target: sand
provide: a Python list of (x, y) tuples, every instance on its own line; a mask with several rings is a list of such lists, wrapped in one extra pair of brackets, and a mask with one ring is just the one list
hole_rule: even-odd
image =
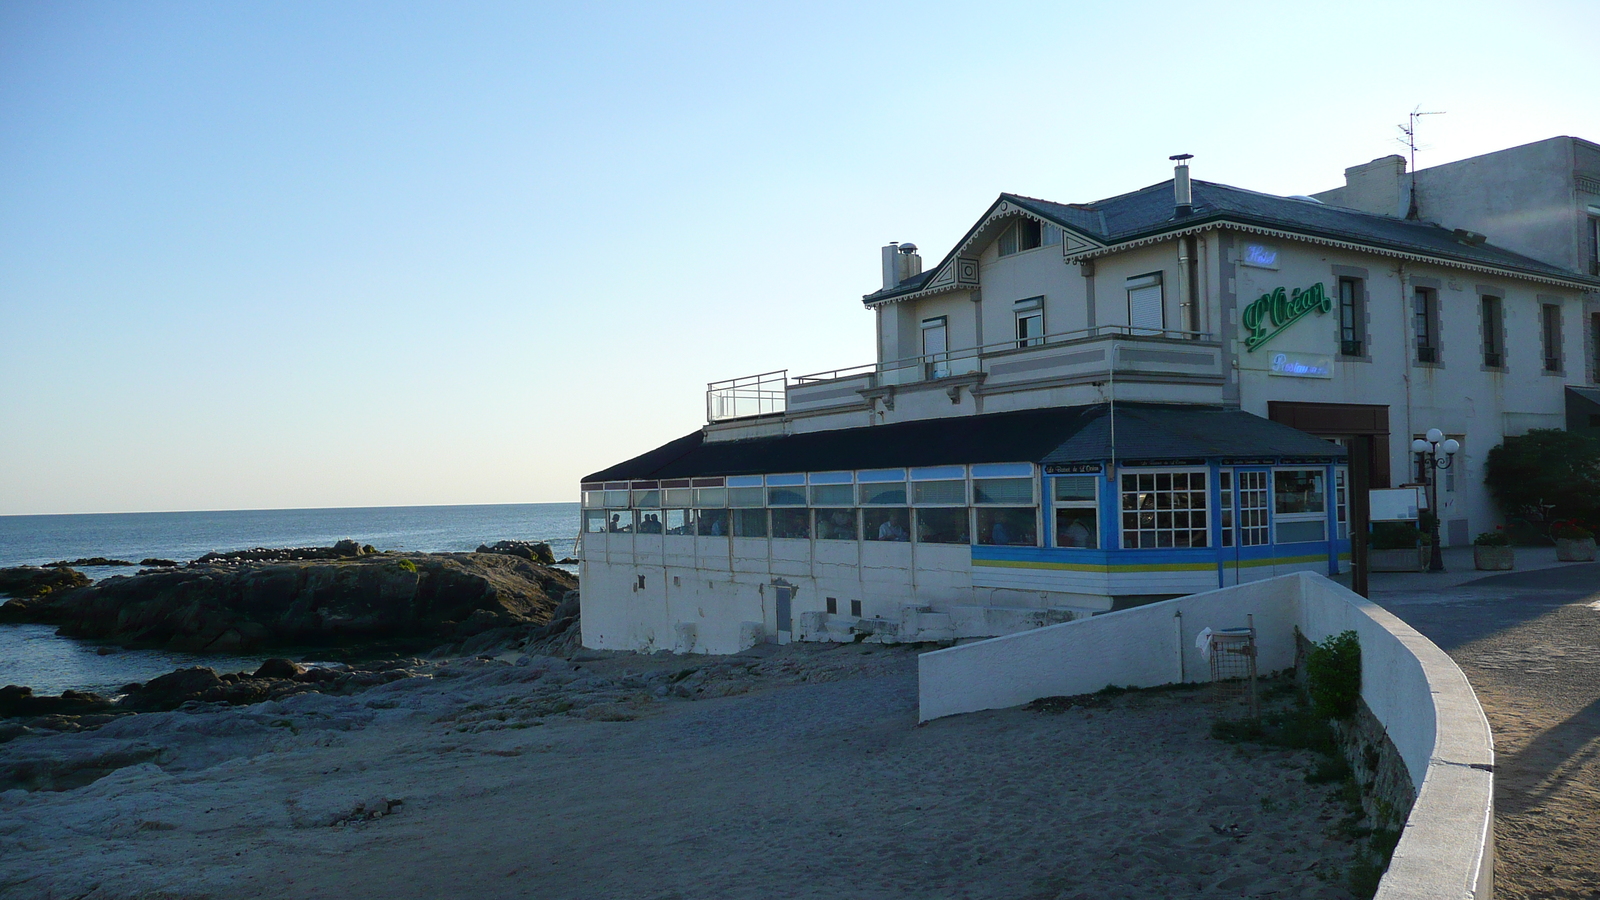
[(411, 678), (352, 696), (307, 695), (246, 708), (209, 708), (132, 717), (91, 733), (20, 739), (0, 747), (0, 767), (50, 760), (121, 765), (85, 787), (0, 793), (0, 895), (7, 897), (567, 898), (960, 897), (964, 898), (1349, 897), (1342, 880), (1356, 850), (1336, 827), (1345, 810), (1330, 787), (1305, 784), (1308, 754), (1235, 747), (1209, 737), (1213, 711), (1196, 691), (1137, 692), (1056, 712), (1015, 709), (963, 715), (916, 726), (915, 654), (908, 649), (856, 646), (771, 648), (758, 658), (616, 657), (590, 660), (456, 661), (434, 678)]

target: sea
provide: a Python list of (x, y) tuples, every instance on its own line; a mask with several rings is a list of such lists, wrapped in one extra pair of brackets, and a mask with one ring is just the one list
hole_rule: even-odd
[[(385, 550), (424, 552), (461, 552), (506, 539), (549, 542), (557, 559), (573, 556), (580, 525), (580, 509), (577, 503), (520, 504), (14, 516), (0, 516), (0, 568), (99, 557), (137, 562), (150, 557), (185, 562), (209, 552), (258, 548), (325, 547), (347, 538)], [(129, 650), (57, 636), (52, 626), (0, 624), (0, 683), (31, 686), (37, 694), (56, 694), (68, 689), (112, 693), (129, 682), (142, 681), (184, 666), (206, 665), (220, 672), (253, 670), (266, 657), (202, 656), (162, 651)], [(138, 572), (138, 567), (87, 567), (78, 569), (94, 580)]]

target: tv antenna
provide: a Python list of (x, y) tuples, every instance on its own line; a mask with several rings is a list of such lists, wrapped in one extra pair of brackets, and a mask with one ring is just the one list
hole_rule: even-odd
[[(1411, 150), (1411, 171), (1416, 171), (1416, 152), (1418, 148), (1416, 144), (1416, 121), (1425, 115), (1444, 115), (1446, 110), (1440, 109), (1429, 112), (1422, 112), (1422, 107), (1419, 103), (1417, 108), (1412, 110), (1405, 125), (1397, 125), (1404, 138), (1394, 138)], [(1421, 147), (1425, 151), (1430, 147)]]
[(1416, 138), (1418, 117), (1445, 114), (1445, 111), (1421, 111), (1420, 104), (1409, 115), (1407, 124), (1397, 126), (1404, 136), (1396, 139), (1409, 149), (1410, 201), (1406, 218), (1415, 219), (1418, 215), (1415, 174), (1416, 170), (1416, 153), (1419, 148)]

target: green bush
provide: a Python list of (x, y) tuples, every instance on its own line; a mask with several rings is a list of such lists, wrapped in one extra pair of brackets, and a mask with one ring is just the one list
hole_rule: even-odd
[(1354, 715), (1360, 695), (1361, 683), (1361, 657), (1358, 636), (1352, 629), (1313, 645), (1307, 660), (1308, 689), (1317, 715), (1332, 719), (1345, 719)]
[(1511, 437), (1489, 451), (1486, 461), (1485, 484), (1505, 514), (1527, 515), (1540, 519), (1574, 519), (1590, 525), (1600, 521), (1600, 443), (1589, 437), (1557, 429), (1534, 429), (1523, 435)]
[(1416, 548), (1422, 540), (1423, 532), (1416, 526), (1407, 522), (1377, 522), (1372, 525), (1370, 545), (1372, 549), (1387, 550)]
[(1502, 526), (1496, 525), (1496, 531), (1480, 533), (1474, 540), (1475, 546), (1486, 546), (1497, 547), (1510, 545), (1510, 538)]

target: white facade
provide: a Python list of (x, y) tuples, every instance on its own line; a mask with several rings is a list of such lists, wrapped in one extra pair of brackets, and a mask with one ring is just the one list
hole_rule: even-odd
[[(712, 384), (702, 440), (709, 445), (1027, 410), (1147, 403), (1235, 408), (1333, 440), (1361, 435), (1375, 441), (1374, 488), (1414, 482), (1410, 440), (1434, 427), (1461, 442), (1462, 452), (1440, 479), (1442, 536), (1447, 545), (1465, 543), (1500, 520), (1483, 485), (1484, 457), (1506, 436), (1565, 423), (1565, 386), (1597, 379), (1600, 285), (1564, 243), (1539, 261), (1495, 247), (1495, 237), (1294, 198), (1279, 198), (1195, 182), (1191, 208), (1168, 184), (1076, 208), (1003, 194), (945, 259), (926, 273), (910, 245), (884, 248), (884, 289), (865, 298), (876, 317), (878, 360), (854, 368), (802, 377)], [(1113, 429), (1113, 450), (1103, 461), (1099, 555), (1061, 553), (1052, 473), (1037, 459), (1017, 459), (1032, 478), (1035, 554), (986, 550), (975, 482), (981, 467), (961, 465), (971, 541), (875, 543), (858, 511), (853, 540), (754, 536), (659, 522), (616, 531), (592, 513), (582, 548), (584, 642), (589, 646), (730, 652), (762, 639), (940, 639), (1005, 633), (1125, 605), (1290, 571), (1336, 568), (1344, 519), (1334, 515), (1335, 468), (1317, 474), (1323, 547), (1292, 547), (1224, 565), (1221, 550), (1237, 541), (1240, 471), (1259, 468), (1272, 506), (1284, 477), (1306, 467), (1292, 459), (1184, 461), (1208, 494), (1204, 536), (1168, 547), (1217, 549), (1218, 565), (1133, 553), (1130, 534), (1116, 534), (1130, 494)], [(639, 471), (585, 485), (585, 506), (597, 512), (632, 485), (629, 518), (673, 505), (637, 488), (657, 484)], [(1387, 209), (1408, 193), (1378, 177), (1358, 178), (1335, 199)], [(1284, 542), (1295, 516), (1279, 504), (1271, 513), (1270, 542)], [(1431, 203), (1446, 210), (1449, 181), (1436, 178)], [(735, 469), (726, 469), (704, 473), (732, 491)]]

